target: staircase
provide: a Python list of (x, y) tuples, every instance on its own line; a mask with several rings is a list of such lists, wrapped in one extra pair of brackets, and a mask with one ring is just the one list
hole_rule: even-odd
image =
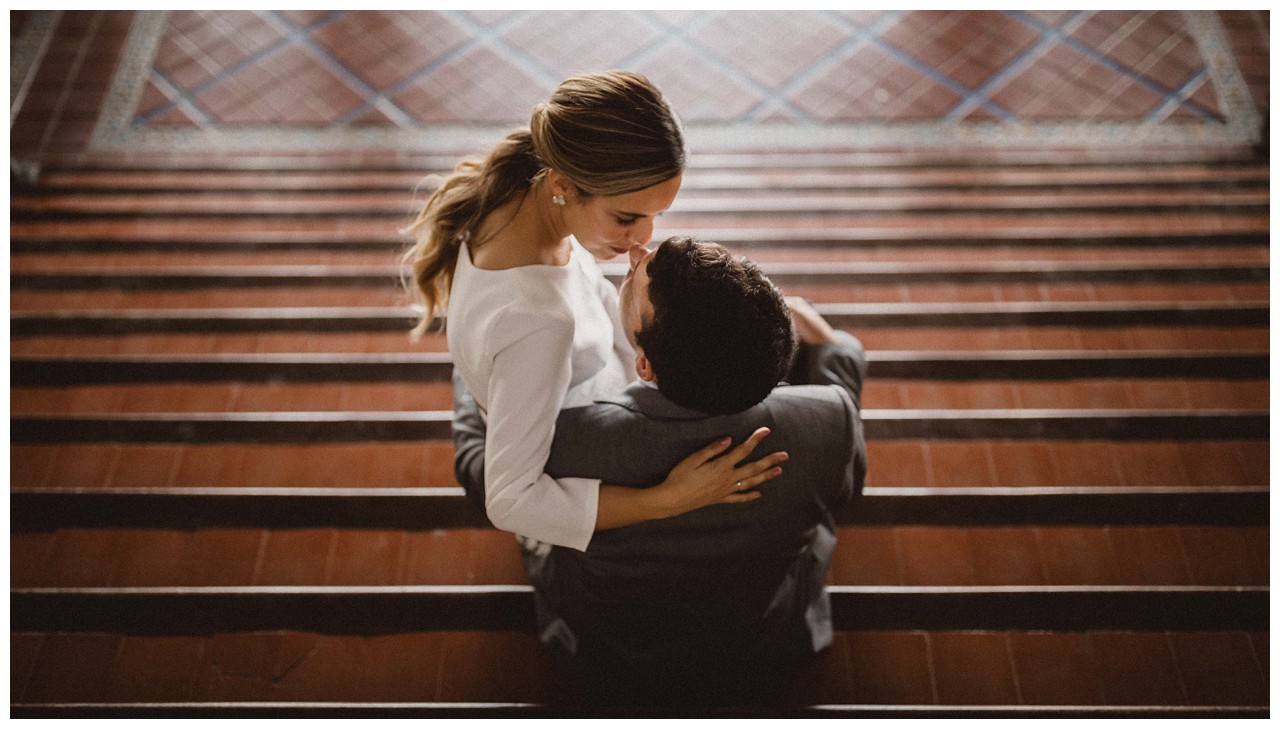
[[(773, 710), (707, 707), (707, 715), (900, 716), (1267, 716), (1269, 712), (1269, 174), (1267, 161), (929, 164), (864, 153), (695, 155), (681, 195), (654, 238), (680, 233), (717, 241), (758, 261), (786, 293), (807, 296), (834, 325), (856, 333), (868, 348), (871, 368), (864, 398), (870, 469), (866, 493), (843, 513), (830, 583), (838, 632), (832, 649), (804, 680), (779, 689)], [(559, 716), (562, 687), (532, 633), (531, 599), (513, 536), (488, 528), (453, 482), (448, 353), (442, 336), (409, 342), (412, 314), (398, 282), (398, 254), (422, 173), (449, 169), (454, 157), (429, 157), (402, 168), (85, 167), (48, 170), (35, 188), (11, 198), (11, 716)]]

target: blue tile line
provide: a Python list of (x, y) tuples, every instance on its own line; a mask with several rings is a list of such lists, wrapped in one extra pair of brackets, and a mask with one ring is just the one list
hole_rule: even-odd
[(634, 69), (668, 46), (682, 39), (691, 44), (686, 37), (689, 32), (708, 23), (715, 14), (709, 11), (696, 11), (694, 16), (679, 24), (671, 24), (659, 17), (653, 11), (640, 11), (631, 14), (641, 19), (658, 32), (658, 39), (646, 46), (619, 60), (618, 67), (624, 69)]
[[(313, 32), (322, 25), (318, 23), (308, 26), (295, 25), (277, 11), (270, 11), (263, 14), (267, 18), (276, 22), (289, 36), (296, 45), (305, 49), (317, 60), (335, 72), (354, 89), (362, 100), (351, 110), (338, 116), (332, 123), (336, 125), (347, 125), (370, 107), (380, 112), (394, 124), (411, 127), (415, 122), (410, 116), (393, 104), (390, 109), (385, 109), (376, 104), (379, 94), (376, 89), (334, 56), (314, 39)], [(338, 17), (350, 15), (350, 12), (341, 12)]]
[(866, 29), (861, 28), (842, 16), (832, 14), (861, 36), (867, 43), (873, 43), (900, 60), (904, 60), (917, 71), (921, 71), (932, 80), (940, 82), (963, 97), (958, 105), (968, 100), (972, 101), (970, 110), (978, 105), (987, 109), (1002, 119), (1012, 119), (1013, 115), (987, 98), (977, 96), (972, 92), (930, 66), (884, 41), (880, 37), (880, 33), (884, 31), (888, 25), (901, 19), (907, 13), (903, 11), (892, 11), (887, 15), (878, 20)]
[[(1190, 78), (1171, 96), (1162, 104), (1151, 111), (1147, 116), (1147, 122), (1160, 122), (1166, 120), (1178, 107), (1186, 105), (1188, 99), (1209, 76), (1207, 69), (1202, 68)], [(1225, 118), (1218, 116), (1218, 120), (1225, 122)]]
[[(690, 37), (690, 33), (709, 23), (722, 13), (714, 11), (695, 11), (695, 15), (676, 25), (664, 20), (651, 11), (642, 11), (632, 14), (641, 18), (659, 33), (659, 38), (645, 47), (619, 60), (618, 68), (633, 69), (646, 62), (665, 48), (674, 46), (686, 49), (692, 54), (724, 70), (737, 80), (749, 86), (756, 86), (762, 100), (754, 109), (772, 103), (775, 92), (767, 89), (736, 67), (726, 68), (721, 60)], [(791, 106), (788, 100), (783, 100), (777, 105), (786, 107), (790, 112), (799, 116), (806, 116), (803, 112)]]
[(472, 34), (467, 40), (428, 63), (408, 73), (402, 79), (381, 92), (380, 97), (395, 105), (391, 98), (426, 76), (453, 62), (460, 57), (478, 48), (486, 47), (520, 66), (526, 65), (533, 68), (523, 70), (530, 70), (543, 79), (549, 90), (559, 84), (561, 80), (532, 60), (524, 64), (513, 60), (508, 53), (492, 45), (490, 41), (499, 40), (499, 34), (520, 22), (529, 14), (525, 11), (519, 11), (499, 21), (492, 26), (486, 27), (457, 11), (440, 11), (441, 15), (451, 18), (457, 23), (466, 26), (463, 30)]
[(463, 13), (452, 13), (459, 21), (475, 30), (492, 30), (486, 33), (486, 46), (500, 56), (504, 57), (519, 69), (530, 73), (548, 86), (548, 92), (559, 85), (563, 79), (554, 69), (547, 68), (540, 61), (508, 43), (496, 29), (501, 25), (503, 32), (529, 17), (532, 13), (528, 11), (520, 11), (518, 15), (512, 16), (509, 23), (499, 23), (492, 29), (485, 29), (484, 26)]
[[(1062, 35), (1062, 43), (1100, 64), (1136, 82), (1145, 88), (1163, 97), (1166, 101), (1176, 93), (1158, 82), (1145, 76), (1131, 68), (1066, 35)], [(1021, 11), (1006, 11), (1011, 15), (1017, 17), (1024, 22), (1045, 32), (1057, 31)], [(1182, 104), (1190, 111), (1203, 119), (1213, 120), (1219, 118), (1216, 114), (1187, 99)], [(1206, 67), (1202, 65), (1198, 71), (1202, 71)]]
[[(989, 100), (991, 93), (1025, 69), (1027, 65), (1038, 59), (1051, 47), (1058, 42), (1055, 34), (1033, 28), (1039, 34), (1039, 38), (999, 69), (945, 114), (944, 118), (950, 121), (958, 121), (975, 109), (979, 98)], [(1076, 11), (1058, 24), (1058, 28), (1072, 25), (1078, 21), (1083, 22), (1084, 13)], [(1022, 20), (1008, 13), (1004, 13), (1020, 22)], [(1003, 119), (1014, 119), (1014, 115), (1010, 114)]]
[[(736, 81), (758, 93), (760, 101), (753, 109), (773, 101), (774, 91), (763, 83), (756, 80), (752, 75), (713, 52), (690, 36), (691, 32), (710, 23), (715, 19), (723, 16), (725, 12), (703, 12), (695, 17), (694, 22), (672, 24), (653, 16), (653, 22), (660, 30), (670, 35), (654, 45), (653, 49), (649, 49), (648, 54), (651, 55), (665, 45), (681, 42), (681, 46), (692, 54), (721, 70)], [(789, 113), (799, 116), (806, 115), (787, 100), (781, 100), (776, 103)]]
[(873, 43), (889, 54), (926, 77), (957, 94), (964, 100), (972, 99), (975, 104), (984, 108), (993, 113), (1003, 120), (1012, 120), (1016, 118), (1011, 112), (990, 100), (974, 96), (970, 89), (956, 82), (930, 65), (923, 63), (907, 52), (898, 48), (883, 38), (875, 37)]
[[(168, 100), (162, 108), (165, 111), (177, 109), (192, 117), (198, 126), (209, 128), (216, 127), (217, 123), (210, 113), (197, 104), (193, 99), (187, 99), (179, 87), (165, 73), (153, 68), (151, 72), (151, 82), (157, 86), (166, 96)], [(140, 124), (135, 121), (134, 126), (140, 128)], [(150, 116), (157, 112), (153, 112)]]
[[(194, 98), (202, 92), (257, 63), (266, 57), (286, 48), (292, 41), (288, 35), (272, 43), (241, 61), (223, 70), (218, 74), (197, 85), (183, 94), (184, 98), (198, 108)], [(133, 127), (145, 126), (157, 117), (173, 108), (175, 104), (171, 103), (160, 107), (144, 117), (134, 118)], [(345, 13), (335, 13), (308, 27), (313, 29), (321, 27), (342, 17)], [(260, 16), (262, 12), (254, 12)], [(152, 73), (156, 73), (153, 66)]]
[[(826, 57), (804, 69), (787, 81), (774, 92), (773, 97), (765, 100), (747, 112), (747, 117), (758, 121), (774, 107), (794, 108), (789, 96), (800, 87), (815, 80), (819, 75), (828, 71), (860, 48), (872, 42), (874, 38), (888, 26), (900, 19), (905, 13), (901, 11), (889, 11), (867, 27), (859, 26), (838, 13), (822, 10), (822, 14), (844, 27), (849, 36), (828, 53)], [(801, 117), (816, 121), (814, 116), (800, 109)]]
[[(457, 58), (475, 49), (486, 45), (487, 36), (492, 33), (500, 26), (506, 26), (514, 23), (516, 16), (509, 16), (498, 23), (491, 29), (485, 29), (482, 25), (479, 31), (471, 31), (471, 35), (456, 47), (445, 52), (435, 59), (410, 72), (382, 92), (383, 96), (390, 97), (399, 93), (415, 83), (423, 77), (450, 63)], [(456, 13), (441, 12), (457, 20)]]
[[(670, 26), (664, 22), (655, 18), (661, 25), (676, 33), (677, 38), (668, 39), (668, 43), (680, 39), (686, 41), (685, 47), (711, 65), (717, 68), (747, 87), (755, 91), (764, 99), (768, 100), (773, 96), (774, 91), (742, 69), (735, 66), (730, 62), (704, 47), (689, 36), (688, 32), (708, 23), (715, 18), (725, 15), (727, 11), (716, 11), (699, 18), (697, 23), (693, 25), (686, 23), (682, 27)], [(778, 100), (779, 104), (792, 113), (802, 117), (808, 116), (785, 100)]]

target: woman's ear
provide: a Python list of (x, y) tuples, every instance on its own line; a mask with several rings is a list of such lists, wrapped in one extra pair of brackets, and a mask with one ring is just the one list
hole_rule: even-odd
[(573, 187), (565, 177), (553, 169), (548, 169), (546, 175), (547, 188), (552, 195), (568, 196), (572, 191)]
[(654, 382), (656, 378), (651, 365), (649, 361), (641, 350), (636, 357), (636, 371), (639, 378), (649, 382)]

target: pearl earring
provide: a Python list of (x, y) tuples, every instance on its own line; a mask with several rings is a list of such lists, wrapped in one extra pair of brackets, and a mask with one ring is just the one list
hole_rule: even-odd
[(562, 195), (552, 195), (552, 202), (559, 206), (563, 206), (566, 204), (565, 197)]

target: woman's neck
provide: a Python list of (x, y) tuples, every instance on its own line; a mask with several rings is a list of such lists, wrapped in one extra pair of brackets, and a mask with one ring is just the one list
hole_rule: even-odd
[(473, 264), (481, 268), (496, 270), (526, 265), (563, 265), (567, 263), (571, 250), (561, 208), (552, 202), (543, 182), (540, 181), (523, 194), (492, 211), (482, 222), (471, 246)]

